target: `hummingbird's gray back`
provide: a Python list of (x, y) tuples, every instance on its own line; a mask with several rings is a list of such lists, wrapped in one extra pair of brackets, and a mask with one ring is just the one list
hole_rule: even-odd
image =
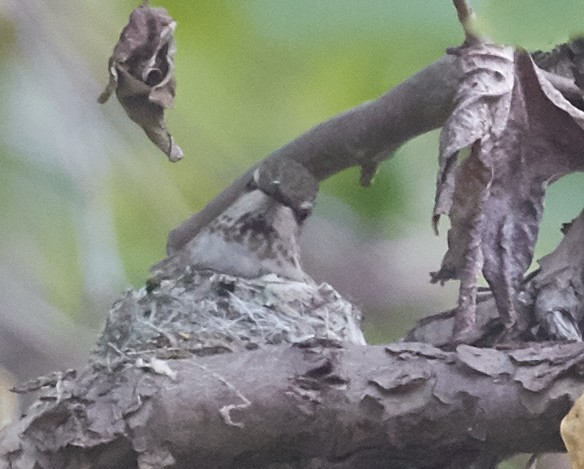
[(295, 280), (305, 280), (305, 275), (300, 264), (300, 256), (298, 243), (299, 225), (294, 211), (260, 190), (256, 189), (241, 195), (239, 199), (212, 222), (204, 228), (179, 252), (154, 266), (152, 270), (157, 278), (170, 278), (181, 272), (188, 266), (198, 270), (209, 269), (239, 277), (252, 278), (271, 273)]

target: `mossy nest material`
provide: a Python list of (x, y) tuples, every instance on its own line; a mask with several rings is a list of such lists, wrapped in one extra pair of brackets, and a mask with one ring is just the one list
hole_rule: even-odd
[(315, 338), (359, 344), (366, 344), (360, 326), (362, 313), (326, 283), (318, 285), (313, 281), (301, 282), (285, 279), (272, 274), (252, 279), (241, 278), (209, 271), (192, 271), (188, 267), (180, 277), (136, 290), (129, 290), (113, 306), (93, 354), (93, 359), (101, 359), (123, 354), (133, 355), (173, 351), (205, 354), (254, 349), (268, 344), (296, 343)]

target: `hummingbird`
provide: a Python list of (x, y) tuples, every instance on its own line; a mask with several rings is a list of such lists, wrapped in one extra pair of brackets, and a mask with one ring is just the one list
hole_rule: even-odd
[(302, 225), (312, 211), (319, 186), (317, 181), (304, 166), (293, 160), (282, 158), (271, 158), (259, 165), (246, 189), (234, 203), (199, 232), (180, 250), (152, 267), (151, 271), (158, 280), (177, 277), (188, 267), (198, 270), (211, 270), (238, 277), (253, 278), (272, 273), (291, 280), (304, 281), (308, 278), (301, 266), (298, 239)]

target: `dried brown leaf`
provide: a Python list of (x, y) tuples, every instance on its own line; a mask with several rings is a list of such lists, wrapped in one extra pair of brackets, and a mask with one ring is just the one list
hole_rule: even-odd
[(584, 394), (578, 398), (569, 412), (562, 420), (560, 428), (561, 436), (570, 457), (571, 465), (572, 469), (584, 469)]
[(164, 111), (172, 106), (174, 102), (176, 86), (174, 71), (174, 62), (175, 46), (173, 36), (176, 23), (163, 8), (151, 8), (145, 3), (132, 12), (128, 23), (124, 28), (109, 60), (109, 83), (97, 101), (104, 104), (114, 91), (127, 114), (135, 122), (142, 127), (149, 139), (159, 147), (168, 157), (170, 161), (177, 161), (182, 158), (183, 153), (166, 128), (164, 118)]
[[(452, 226), (448, 235), (449, 248), (444, 258), (440, 271), (433, 274), (432, 280), (443, 282), (449, 279), (461, 279), (455, 334), (460, 339), (473, 327), (476, 307), (476, 279), (481, 270), (492, 289), (499, 313), (507, 327), (513, 327), (516, 321), (515, 297), (524, 273), (531, 263), (541, 217), (546, 186), (565, 174), (584, 169), (584, 113), (572, 105), (550, 84), (525, 51), (479, 43), (459, 50), (459, 62), (466, 76), (459, 88), (455, 110), (442, 131), (440, 146), (440, 166), (434, 215), (435, 227), (440, 214), (449, 214)], [(471, 145), (471, 155), (457, 167), (458, 151)]]

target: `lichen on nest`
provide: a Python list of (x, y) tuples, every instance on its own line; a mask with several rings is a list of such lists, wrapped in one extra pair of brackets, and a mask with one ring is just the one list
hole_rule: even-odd
[(272, 274), (250, 279), (236, 277), (211, 271), (199, 271), (186, 268), (183, 275), (135, 290), (128, 290), (112, 307), (104, 329), (91, 356), (98, 361), (117, 355), (156, 354), (170, 350), (199, 354), (205, 354), (254, 349), (273, 344), (302, 342), (313, 338), (360, 344), (366, 344), (360, 326), (362, 313), (326, 283), (318, 284), (311, 280), (304, 282), (293, 281)]

